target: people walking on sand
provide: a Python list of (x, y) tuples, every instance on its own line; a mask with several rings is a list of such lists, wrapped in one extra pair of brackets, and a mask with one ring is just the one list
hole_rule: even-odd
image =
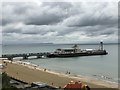
[(66, 74), (70, 74), (69, 70), (68, 72), (67, 70)]

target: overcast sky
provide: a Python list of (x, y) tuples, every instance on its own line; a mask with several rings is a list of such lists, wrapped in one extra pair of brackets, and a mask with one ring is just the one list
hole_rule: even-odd
[(112, 2), (98, 2), (100, 3), (94, 2), (44, 2), (40, 2), (38, 5), (37, 3), (23, 2), (16, 3), (10, 2), (6, 2), (2, 3), (2, 24), (0, 24), (0, 27), (2, 27), (3, 37), (3, 43), (90, 43), (99, 42), (102, 40), (105, 42), (117, 42), (118, 30), (118, 3)]

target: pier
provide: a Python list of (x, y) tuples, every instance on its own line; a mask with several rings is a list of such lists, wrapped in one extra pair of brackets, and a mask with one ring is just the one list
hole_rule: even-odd
[(32, 56), (36, 56), (37, 58), (41, 58), (46, 57), (51, 53), (49, 52), (44, 52), (42, 53), (30, 53), (16, 54), (6, 54), (2, 55), (2, 58), (7, 58), (9, 60), (13, 60), (13, 58), (22, 57), (24, 58), (22, 59), (27, 59)]
[(45, 57), (50, 58), (59, 58), (72, 57), (85, 56), (101, 55), (107, 55), (108, 53), (104, 50), (99, 50), (85, 51), (82, 50), (81, 52), (77, 53), (70, 53), (72, 52), (66, 53), (57, 53), (53, 52), (53, 53), (48, 52), (40, 53), (31, 53), (17, 54), (10, 54), (2, 55), (2, 58), (7, 58), (9, 60), (13, 60), (13, 58), (21, 57), (24, 59), (22, 60), (27, 59), (32, 56), (36, 56), (38, 58), (47, 58)]
[(43, 57), (52, 58), (58, 58), (71, 57), (86, 56), (101, 55), (106, 55), (109, 53), (107, 51), (103, 49), (103, 42), (100, 42), (100, 48), (98, 49), (85, 49), (83, 50), (78, 47), (79, 46), (75, 44), (72, 48), (66, 49), (56, 49), (56, 51), (52, 52), (47, 52), (35, 53), (31, 53), (17, 54), (10, 54), (2, 55), (2, 58), (7, 58), (9, 60), (13, 60), (13, 58), (19, 57), (23, 57), (23, 59), (27, 59), (32, 56), (36, 56), (38, 58), (45, 58)]

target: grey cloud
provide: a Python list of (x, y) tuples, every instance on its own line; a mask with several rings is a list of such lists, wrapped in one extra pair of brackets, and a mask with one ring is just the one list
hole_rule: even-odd
[(78, 31), (75, 27), (67, 27), (61, 26), (60, 30), (59, 30), (57, 35), (59, 36), (63, 36), (68, 35), (71, 33)]
[(2, 21), (0, 25), (4, 26), (5, 25), (8, 23), (10, 23), (10, 21), (9, 20), (1, 19), (1, 21)]
[(114, 31), (110, 31), (108, 32), (109, 31), (101, 33), (103, 35), (109, 35), (114, 34)]
[[(105, 2), (107, 3), (89, 3), (85, 4), (87, 3), (83, 4), (81, 2), (81, 6), (75, 7), (76, 11), (78, 11), (77, 14), (71, 16), (66, 19), (64, 19), (63, 24), (64, 24), (70, 27), (81, 27), (88, 26), (103, 25), (117, 25), (117, 19), (118, 21), (117, 12), (117, 5), (116, 7), (114, 3), (109, 3)], [(79, 10), (76, 8), (80, 8)], [(89, 6), (86, 6), (87, 5)]]
[(24, 34), (37, 35), (35, 34), (43, 35), (47, 33), (49, 31), (45, 29), (47, 28), (44, 27), (44, 28), (40, 26), (28, 25), (30, 26), (26, 26), (22, 28), (22, 32), (20, 33)]
[(12, 33), (10, 34), (15, 33), (20, 33), (19, 29), (10, 28), (5, 30), (4, 28), (3, 33)]
[[(74, 33), (79, 32), (84, 34), (79, 34), (86, 37), (93, 38), (98, 37), (102, 35), (104, 35), (108, 37), (116, 33), (117, 31), (117, 13), (115, 12), (110, 12), (107, 10), (111, 10), (109, 4), (104, 4), (104, 3), (95, 5), (93, 8), (93, 5), (95, 4), (90, 4), (90, 3), (85, 5), (81, 3), (77, 3), (55, 2), (50, 3), (52, 2), (47, 3), (47, 2), (39, 6), (31, 3), (14, 3), (12, 4), (8, 3), (3, 5), (3, 16), (2, 20), (3, 28), (3, 37), (5, 41), (5, 37), (6, 38), (12, 37), (12, 38), (13, 39), (17, 37), (13, 37), (13, 33), (15, 33), (19, 36), (16, 40), (20, 38), (22, 40), (26, 39), (33, 40), (37, 38), (41, 40), (42, 41), (46, 41), (56, 42), (60, 40), (62, 43), (62, 41), (65, 42), (70, 40), (75, 42), (73, 38), (72, 40), (72, 33)], [(18, 23), (22, 23), (23, 25), (21, 26), (20, 27)], [(65, 37), (68, 36), (71, 35), (71, 38)], [(78, 35), (78, 37), (82, 37), (80, 36)]]
[(68, 9), (72, 7), (72, 4), (69, 2), (43, 2), (43, 6), (51, 6), (49, 7), (53, 8), (59, 7), (63, 9)]
[[(7, 2), (6, 6), (4, 3), (3, 8), (3, 20), (2, 18), (3, 25), (10, 24), (8, 23), (15, 22), (24, 22), (25, 24), (32, 25), (44, 25), (53, 24), (57, 23), (61, 21), (66, 17), (67, 17), (66, 13), (63, 11), (65, 10), (60, 7), (53, 8), (48, 5), (49, 6), (39, 6), (32, 4), (34, 5), (30, 4), (19, 3), (15, 4), (17, 3), (11, 4), (12, 3), (8, 4)], [(10, 11), (7, 11), (8, 10)]]
[(89, 28), (88, 29), (84, 29), (86, 30), (85, 33), (87, 35), (91, 37), (93, 37), (103, 35), (109, 36), (112, 35), (117, 32), (117, 31), (116, 27), (112, 27), (114, 28), (110, 27), (98, 26), (96, 26), (92, 27), (94, 26), (89, 26)]
[(61, 17), (54, 14), (50, 14), (48, 15), (44, 13), (43, 15), (42, 13), (42, 16), (35, 17), (33, 16), (34, 17), (29, 17), (26, 22), (27, 25), (45, 25), (54, 24), (61, 21), (62, 20)]
[(64, 24), (70, 27), (81, 27), (84, 26), (82, 27), (87, 26), (104, 25), (116, 25), (117, 23), (117, 18), (115, 17), (110, 16), (106, 16), (103, 14), (102, 16), (102, 14), (98, 16), (93, 15), (95, 14), (88, 15), (90, 14), (86, 15), (83, 14), (82, 16), (80, 15), (74, 16), (67, 18), (64, 22)]
[(14, 13), (20, 15), (22, 15), (27, 14), (28, 10), (34, 9), (33, 8), (32, 4), (33, 5), (34, 4), (27, 2), (29, 3), (19, 3), (21, 4), (17, 3), (17, 5), (15, 2), (14, 6), (15, 5), (14, 9)]
[[(44, 25), (40, 26), (36, 25), (38, 26), (34, 25), (24, 25), (17, 27), (14, 27), (14, 23), (13, 25), (9, 25), (3, 28), (3, 33), (9, 34), (9, 32), (12, 36), (12, 33), (20, 34), (31, 35), (42, 35), (40, 36), (47, 34), (51, 32), (56, 32), (57, 29), (56, 26), (50, 26)], [(15, 25), (17, 26), (17, 24)], [(53, 30), (53, 28), (54, 28), (54, 29)]]
[(11, 33), (9, 34), (16, 33), (21, 33), (21, 29), (19, 28), (14, 28), (14, 26), (5, 26), (7, 27), (3, 27), (3, 31), (1, 32), (6, 33)]
[[(65, 3), (58, 3), (60, 4), (56, 3), (51, 3), (53, 2), (49, 3), (42, 3), (44, 4), (40, 7), (36, 7), (39, 8), (35, 11), (34, 9), (33, 14), (29, 15), (26, 21), (26, 24), (30, 25), (28, 24), (37, 25), (49, 25), (56, 24), (63, 21), (64, 19), (68, 17), (68, 13), (67, 15), (65, 8), (65, 4), (67, 7), (67, 4)], [(68, 5), (70, 7), (71, 7), (69, 3)], [(34, 15), (35, 13), (35, 17)]]

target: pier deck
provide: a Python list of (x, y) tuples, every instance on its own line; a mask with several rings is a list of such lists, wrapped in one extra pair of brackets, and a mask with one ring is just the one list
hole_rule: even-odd
[(45, 52), (41, 53), (29, 53), (17, 54), (6, 54), (2, 55), (2, 58), (7, 58), (8, 60), (12, 60), (14, 58), (19, 57), (23, 57), (23, 59), (27, 59), (32, 56), (36, 56), (38, 58), (46, 57), (51, 53), (49, 52)]

